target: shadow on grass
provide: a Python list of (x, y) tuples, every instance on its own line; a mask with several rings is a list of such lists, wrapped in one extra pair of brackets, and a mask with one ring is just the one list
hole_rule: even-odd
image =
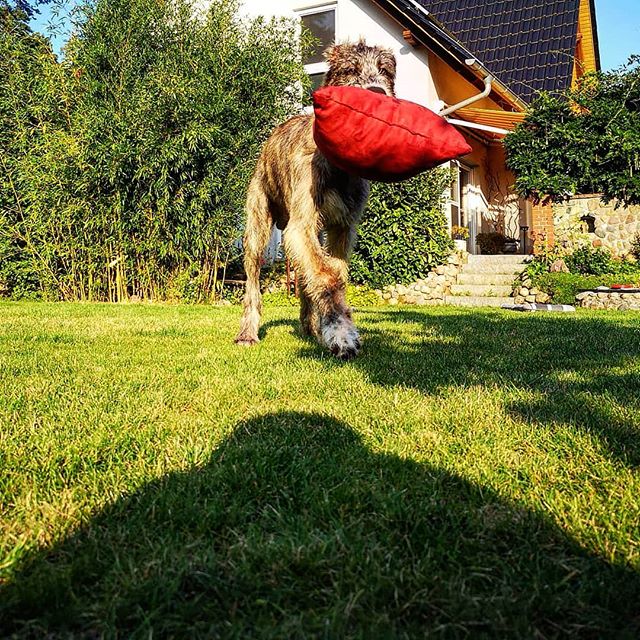
[(315, 413), (270, 414), (239, 424), (204, 466), (165, 476), (93, 516), (83, 527), (56, 546), (29, 555), (0, 593), (0, 620), (5, 633), (12, 631), (19, 637), (101, 637), (349, 638), (456, 637), (638, 637), (639, 627), (640, 576), (631, 570), (613, 566), (580, 548), (545, 517), (442, 470), (369, 450), (349, 426)]
[(301, 355), (321, 358), (327, 367), (353, 366), (363, 371), (372, 383), (385, 386), (408, 386), (435, 395), (448, 386), (467, 387), (476, 386), (507, 391), (506, 410), (537, 425), (570, 424), (594, 434), (617, 459), (629, 466), (640, 466), (640, 321), (601, 319), (583, 315), (517, 314), (509, 315), (504, 312), (462, 312), (450, 310), (436, 314), (405, 309), (399, 311), (371, 310), (358, 314), (363, 336), (363, 353), (347, 365), (328, 358), (316, 344), (301, 345)]
[(281, 319), (279, 320), (273, 320), (266, 322), (260, 326), (258, 334), (260, 340), (266, 339), (271, 331), (278, 328), (278, 327), (287, 326), (291, 327), (291, 333), (297, 337), (309, 341), (314, 340), (302, 333), (300, 322), (287, 319)]

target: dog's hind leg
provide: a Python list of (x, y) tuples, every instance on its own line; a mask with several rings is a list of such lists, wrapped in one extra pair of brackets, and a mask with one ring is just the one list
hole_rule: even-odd
[(271, 235), (272, 221), (269, 209), (268, 199), (262, 187), (262, 180), (256, 172), (249, 187), (246, 206), (247, 218), (244, 236), (244, 264), (246, 276), (246, 285), (240, 331), (235, 340), (237, 344), (248, 346), (255, 344), (259, 341), (258, 335), (262, 306), (259, 277), (263, 256)]
[(341, 226), (330, 226), (325, 229), (326, 237), (326, 245), (328, 253), (335, 259), (340, 266), (343, 279), (347, 281), (348, 266), (349, 260), (356, 237), (356, 231), (355, 226), (349, 228)]
[[(291, 219), (285, 234), (285, 243), (288, 252), (302, 276), (302, 284), (310, 301), (317, 309), (319, 316), (319, 338), (335, 356), (345, 359), (349, 359), (357, 355), (360, 345), (358, 333), (351, 319), (351, 315), (345, 301), (345, 295), (347, 272), (345, 260), (329, 255), (321, 246), (317, 236), (317, 228), (313, 222), (318, 219), (316, 214), (309, 211), (307, 215), (301, 215)], [(301, 202), (296, 209), (300, 211), (313, 206), (310, 202)]]

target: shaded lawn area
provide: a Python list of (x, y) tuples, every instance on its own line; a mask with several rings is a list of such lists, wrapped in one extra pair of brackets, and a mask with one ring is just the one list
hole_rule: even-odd
[(0, 318), (0, 635), (21, 637), (103, 637), (320, 638), (517, 637), (636, 638), (640, 632), (640, 320), (639, 314), (518, 315), (496, 310), (371, 308), (356, 313), (364, 338), (364, 351), (355, 362), (338, 362), (298, 334), (295, 309), (267, 308), (261, 344), (247, 351), (232, 344), (239, 317), (238, 308), (1, 303)]

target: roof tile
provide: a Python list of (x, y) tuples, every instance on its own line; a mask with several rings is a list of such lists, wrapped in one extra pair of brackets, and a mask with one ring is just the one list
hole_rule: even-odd
[(501, 81), (525, 101), (532, 101), (540, 91), (558, 92), (569, 88), (571, 82), (578, 24), (579, 0), (417, 0), (425, 8), (484, 64)]

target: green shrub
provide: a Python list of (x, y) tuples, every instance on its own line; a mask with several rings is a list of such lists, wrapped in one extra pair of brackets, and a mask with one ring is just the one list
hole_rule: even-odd
[(616, 268), (610, 252), (603, 248), (596, 248), (589, 246), (583, 246), (576, 249), (564, 258), (566, 264), (570, 272), (589, 275), (598, 275), (615, 272)]
[(549, 196), (555, 201), (561, 201), (576, 193), (600, 193), (606, 201), (617, 199), (627, 205), (640, 203), (640, 181), (638, 177), (638, 159), (640, 155), (640, 56), (632, 56), (628, 64), (616, 70), (584, 76), (577, 86), (559, 95), (542, 94), (529, 108), (525, 119), (505, 140), (508, 166), (516, 176), (515, 187), (522, 197), (543, 198)]
[(554, 303), (561, 304), (574, 304), (576, 295), (582, 290), (589, 289), (594, 289), (600, 286), (610, 286), (617, 283), (624, 284), (632, 284), (640, 286), (640, 272), (636, 272), (635, 277), (624, 279), (621, 283), (620, 274), (594, 275), (588, 275), (569, 273), (548, 273), (540, 275), (533, 280), (533, 285), (550, 295)]
[(370, 288), (366, 286), (350, 285), (347, 288), (346, 298), (348, 305), (355, 308), (362, 307), (377, 306), (382, 303), (381, 298)]
[[(534, 285), (552, 295), (559, 295), (562, 300), (569, 300), (572, 289), (588, 288), (619, 283), (635, 283), (640, 281), (640, 265), (624, 260), (615, 259), (608, 250), (586, 246), (578, 248), (568, 255), (559, 249), (555, 248), (538, 255), (527, 265), (525, 273), (532, 281)], [(571, 273), (549, 273), (551, 264), (561, 258)], [(558, 286), (565, 291), (566, 295), (556, 290)]]
[(553, 261), (552, 255), (548, 252), (534, 256), (532, 260), (527, 265), (525, 269), (526, 274), (530, 279), (535, 279), (544, 274), (549, 273), (550, 266)]
[(631, 255), (638, 261), (640, 261), (640, 233), (637, 233), (634, 237), (631, 247)]
[(288, 293), (284, 290), (263, 294), (262, 301), (265, 306), (286, 307), (295, 306), (299, 306), (300, 302), (294, 295)]
[(443, 195), (451, 180), (449, 170), (437, 169), (410, 180), (395, 184), (373, 183), (368, 206), (362, 220), (350, 270), (351, 278), (354, 283), (377, 287), (397, 283), (407, 284), (425, 276), (434, 267), (445, 262), (453, 249), (453, 243), (448, 230), (443, 208)]
[[(353, 308), (364, 307), (377, 306), (381, 304), (381, 300), (375, 292), (375, 291), (366, 286), (350, 285), (347, 288), (346, 299), (348, 304)], [(263, 302), (266, 306), (285, 307), (293, 306), (297, 307), (300, 303), (299, 299), (292, 295), (287, 295), (285, 290), (263, 294)], [(236, 299), (232, 299), (227, 296), (225, 298), (235, 302), (241, 303), (241, 295)]]
[(34, 287), (63, 299), (122, 300), (133, 294), (156, 299), (166, 297), (175, 282), (189, 300), (199, 300), (217, 296), (216, 281), (230, 257), (241, 226), (246, 186), (261, 144), (275, 125), (299, 110), (299, 84), (307, 82), (301, 62), (299, 38), (293, 21), (250, 21), (237, 18), (237, 0), (219, 0), (195, 16), (191, 0), (98, 0), (84, 3), (63, 63), (57, 62), (47, 42), (30, 32), (23, 17), (3, 14), (0, 32), (0, 238), (16, 246), (6, 254), (26, 263), (26, 271), (35, 274)]

